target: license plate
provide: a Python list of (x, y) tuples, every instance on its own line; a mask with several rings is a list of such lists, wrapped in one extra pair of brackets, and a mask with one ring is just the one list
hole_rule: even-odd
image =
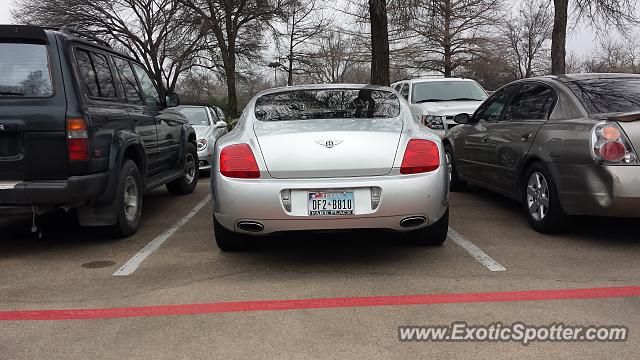
[(344, 215), (354, 215), (354, 192), (308, 192), (308, 212), (310, 216), (321, 216)]

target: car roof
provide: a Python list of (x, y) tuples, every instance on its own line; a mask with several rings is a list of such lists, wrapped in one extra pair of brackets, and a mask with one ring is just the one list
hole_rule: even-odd
[(394, 85), (403, 82), (418, 83), (437, 82), (441, 82), (445, 81), (449, 82), (453, 81), (454, 82), (475, 82), (475, 80), (466, 78), (455, 78), (435, 77), (431, 77), (427, 78), (419, 78), (400, 80), (391, 84)]
[(372, 90), (392, 91), (394, 90), (387, 86), (361, 84), (333, 83), (335, 84), (310, 84), (280, 87), (273, 88), (261, 91), (255, 96), (257, 97), (268, 94), (280, 93), (285, 92), (303, 90), (315, 90), (338, 89), (349, 89), (358, 90), (363, 89)]
[(552, 80), (564, 83), (576, 81), (597, 79), (601, 79), (624, 78), (640, 78), (640, 75), (636, 74), (622, 73), (581, 73), (577, 74), (550, 75), (534, 78), (530, 79), (545, 79)]

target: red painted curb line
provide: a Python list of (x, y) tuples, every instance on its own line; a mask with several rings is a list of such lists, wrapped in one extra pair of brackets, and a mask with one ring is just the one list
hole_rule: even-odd
[(328, 308), (394, 306), (460, 303), (499, 302), (531, 301), (628, 297), (635, 297), (640, 296), (640, 286), (621, 287), (523, 291), (480, 293), (437, 294), (389, 296), (381, 296), (338, 298), (320, 298), (312, 299), (223, 302), (203, 304), (168, 305), (119, 308), (87, 309), (4, 311), (0, 311), (0, 321), (23, 320), (68, 320), (163, 316), (255, 311), (276, 311), (300, 309), (317, 309)]

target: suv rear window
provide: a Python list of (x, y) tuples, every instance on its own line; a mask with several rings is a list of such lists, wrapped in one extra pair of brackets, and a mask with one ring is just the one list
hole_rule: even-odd
[(596, 114), (622, 112), (631, 112), (640, 111), (640, 77), (626, 78), (609, 78), (582, 80), (565, 83), (572, 91), (590, 114)]
[(373, 118), (393, 118), (400, 115), (400, 103), (396, 95), (389, 91), (364, 89), (307, 89), (305, 90), (296, 90), (264, 95), (258, 98), (255, 105), (255, 117), (261, 121), (281, 121), (315, 119)]
[(36, 44), (10, 43), (0, 43), (0, 96), (46, 97), (51, 96), (53, 92), (49, 67), (48, 54), (46, 45)]

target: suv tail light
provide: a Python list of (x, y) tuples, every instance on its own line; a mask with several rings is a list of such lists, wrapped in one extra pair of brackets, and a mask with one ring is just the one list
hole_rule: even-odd
[(436, 170), (440, 164), (440, 156), (437, 144), (433, 141), (420, 139), (410, 139), (406, 148), (400, 170), (400, 174), (411, 174), (429, 172)]
[(638, 158), (629, 140), (626, 136), (621, 128), (614, 122), (601, 122), (595, 126), (592, 132), (592, 154), (595, 160), (605, 163), (614, 164), (637, 164)]
[(220, 171), (223, 176), (235, 178), (260, 178), (260, 173), (259, 168), (250, 146), (247, 144), (235, 144), (223, 148), (220, 154)]
[(88, 130), (86, 121), (82, 118), (67, 118), (66, 123), (67, 137), (68, 159), (71, 161), (85, 161), (89, 160), (89, 151)]

